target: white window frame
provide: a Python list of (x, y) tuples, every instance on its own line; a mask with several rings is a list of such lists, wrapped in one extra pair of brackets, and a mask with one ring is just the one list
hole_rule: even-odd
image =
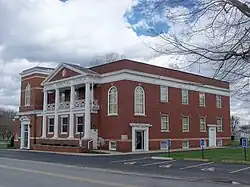
[[(169, 132), (169, 115), (167, 114), (161, 114), (161, 132)], [(165, 126), (167, 127), (165, 128), (163, 128), (163, 127), (163, 123), (167, 123), (165, 124), (164, 125)]]
[[(109, 150), (115, 151), (117, 148), (117, 142), (115, 141), (109, 141)], [(112, 144), (114, 143), (115, 144), (115, 148), (112, 148)]]
[[(206, 117), (202, 116), (200, 118), (200, 132), (206, 132)], [(203, 124), (205, 129), (202, 129), (202, 126)], [(203, 123), (202, 120), (202, 119), (204, 119)]]
[[(68, 126), (69, 124), (68, 123), (69, 119), (68, 121), (68, 116), (61, 116), (61, 134), (67, 134), (68, 132)], [(63, 131), (63, 126), (66, 125), (67, 125), (67, 132), (63, 132), (62, 129)], [(66, 118), (67, 118), (67, 124), (63, 124), (63, 119)]]
[(168, 102), (168, 94), (169, 96), (168, 91), (168, 86), (160, 86), (160, 101), (163, 102)]
[(217, 145), (218, 147), (222, 147), (223, 145), (223, 139), (221, 138), (220, 137), (217, 141)]
[[(183, 140), (182, 143), (182, 148), (185, 149), (189, 149), (190, 145), (189, 147), (189, 140)], [(187, 142), (187, 146), (184, 146), (184, 142)]]
[[(218, 117), (216, 121), (217, 127), (217, 132), (223, 132), (223, 118), (219, 117)], [(218, 124), (219, 119), (221, 122), (221, 124)], [(222, 129), (219, 128), (220, 126), (221, 128)]]
[[(190, 126), (190, 121), (189, 116), (182, 116), (182, 132), (189, 132)], [(186, 118), (188, 119), (188, 123), (186, 124), (183, 123), (183, 119)], [(187, 125), (188, 127), (188, 129), (186, 130), (184, 130), (184, 125)]]
[(81, 117), (83, 118), (83, 124), (82, 122), (83, 130), (83, 134), (84, 132), (84, 115), (82, 114), (74, 116), (76, 117), (76, 134), (80, 134), (80, 132), (78, 132), (78, 127), (79, 123), (78, 122), (78, 118)]
[(216, 107), (218, 108), (222, 108), (222, 99), (221, 95), (216, 95)]
[(25, 88), (25, 106), (30, 106), (31, 100), (31, 87), (29, 83)]
[[(182, 89), (182, 104), (186, 104), (184, 105), (189, 104), (189, 91), (186, 89)], [(186, 93), (186, 96), (185, 95)], [(186, 101), (185, 99), (186, 98)]]
[[(205, 107), (206, 105), (206, 94), (204, 92), (200, 92), (199, 95), (199, 106), (201, 107)], [(202, 103), (202, 101), (203, 101), (203, 102)]]
[[(138, 116), (142, 116), (140, 115), (144, 116), (145, 114), (145, 93), (144, 89), (140, 86), (137, 86), (134, 90), (134, 115)], [(141, 100), (142, 100), (141, 102), (138, 100), (137, 99), (138, 97), (142, 97)], [(139, 105), (143, 105), (138, 109), (137, 107), (139, 107)], [(139, 111), (140, 108), (142, 108), (142, 111)]]
[[(108, 115), (110, 116), (114, 115), (118, 115), (118, 90), (116, 86), (113, 86), (109, 88), (108, 93)], [(112, 100), (111, 102), (110, 98), (113, 94), (115, 98), (115, 100), (112, 104)], [(111, 111), (111, 108), (110, 106), (113, 105), (113, 108), (112, 109), (114, 109), (114, 111)], [(114, 90), (114, 91), (112, 94), (111, 92)]]
[[(49, 116), (48, 119), (48, 134), (54, 134), (54, 130), (55, 126), (54, 125), (55, 125), (55, 121), (54, 116)], [(51, 127), (50, 120), (53, 119), (54, 120), (53, 128), (53, 132), (50, 132), (50, 125)]]

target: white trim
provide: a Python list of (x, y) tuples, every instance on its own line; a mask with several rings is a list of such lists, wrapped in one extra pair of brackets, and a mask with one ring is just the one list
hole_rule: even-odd
[(209, 93), (222, 95), (226, 96), (230, 96), (230, 90), (224, 88), (207, 85), (205, 85), (198, 83), (189, 81), (185, 81), (177, 79), (146, 73), (124, 69), (124, 70), (115, 71), (115, 72), (106, 73), (101, 75), (100, 84), (108, 83), (123, 80), (129, 80), (133, 81), (146, 83), (160, 85), (177, 88), (184, 89), (193, 90), (193, 91)]
[(84, 117), (84, 114), (82, 113), (78, 113), (80, 114), (75, 114), (75, 117)]
[(54, 118), (54, 115), (48, 115), (47, 118), (49, 119)]
[(81, 115), (76, 115), (75, 118), (75, 122), (76, 128), (75, 132), (76, 134), (80, 134), (79, 130), (78, 132), (78, 127), (79, 123), (78, 122), (78, 118), (81, 117), (83, 118), (83, 121), (81, 125), (83, 126), (83, 133), (84, 131), (84, 115), (80, 114)]
[[(108, 116), (118, 115), (118, 90), (116, 86), (111, 86), (108, 90), (108, 107), (107, 112), (108, 110)], [(113, 89), (115, 89), (116, 104), (116, 112), (112, 113), (110, 111), (110, 101), (109, 96), (110, 98), (110, 93), (111, 89), (115, 88)]]
[(144, 135), (144, 150), (142, 151), (149, 151), (149, 127), (153, 126), (151, 124), (139, 123), (130, 123), (130, 125), (132, 128), (132, 151), (138, 151), (135, 149), (135, 145), (136, 133), (134, 132), (139, 131), (143, 131)]
[(35, 68), (31, 68), (20, 73), (21, 78), (32, 75), (33, 74), (39, 74), (48, 75), (54, 70), (50, 69), (45, 69), (47, 70), (36, 68), (38, 67), (33, 67)]
[[(30, 77), (24, 78), (22, 78), (22, 81), (29, 80), (29, 79), (38, 78), (44, 79), (48, 76), (41, 76), (35, 75)], [(32, 74), (33, 74), (33, 73), (32, 72)]]
[[(115, 141), (109, 141), (109, 150), (115, 151), (117, 148), (117, 142)], [(115, 143), (115, 148), (113, 148), (111, 147), (111, 143)]]
[[(60, 135), (61, 134), (67, 134), (68, 132), (69, 120), (68, 115), (62, 115), (64, 116), (60, 116), (61, 120), (61, 125), (60, 123), (61, 129)], [(67, 118), (67, 132), (62, 132), (63, 126), (63, 118)], [(65, 125), (66, 125), (66, 124), (65, 123)]]
[[(185, 115), (184, 115), (182, 117), (182, 132), (184, 132), (185, 133), (190, 131), (190, 117)], [(188, 127), (188, 130), (184, 130), (183, 127), (184, 123), (183, 125), (183, 118), (187, 118), (188, 120), (188, 125), (187, 123)]]
[[(23, 116), (20, 118), (21, 126), (21, 138), (20, 149), (30, 149), (30, 121), (31, 121), (29, 117), (25, 116)], [(28, 127), (28, 140), (27, 147), (24, 147), (24, 125), (27, 125)]]
[(60, 118), (65, 118), (69, 116), (70, 115), (60, 115)]
[(19, 112), (18, 111), (17, 116), (28, 115), (34, 115), (35, 114), (42, 115), (42, 112), (44, 111), (40, 110), (35, 110), (31, 111), (23, 112)]
[[(146, 107), (145, 106), (146, 100), (146, 96), (144, 88), (141, 86), (136, 86), (134, 90), (134, 115), (137, 116), (145, 116), (146, 114), (146, 110), (145, 112)], [(139, 94), (137, 93), (136, 92), (136, 91), (138, 88), (142, 90), (142, 95), (143, 99), (142, 103), (143, 105), (143, 109), (142, 113), (137, 113), (136, 110), (137, 105), (136, 107), (136, 105), (138, 101), (136, 101), (136, 94)]]
[[(52, 117), (53, 116), (49, 116), (48, 119), (48, 134), (54, 134), (55, 122), (55, 120), (54, 116)], [(51, 132), (49, 131), (50, 127), (50, 119), (54, 119), (53, 130), (53, 132)]]

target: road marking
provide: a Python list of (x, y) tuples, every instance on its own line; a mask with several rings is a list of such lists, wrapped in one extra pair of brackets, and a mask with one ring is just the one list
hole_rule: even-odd
[(140, 166), (144, 166), (142, 167), (146, 166), (155, 165), (167, 163), (175, 162), (177, 160), (173, 160), (169, 161), (164, 161), (151, 163), (145, 164)]
[(172, 164), (168, 164), (170, 165), (161, 165), (158, 167), (163, 168), (168, 168), (172, 167)]
[(136, 163), (135, 161), (133, 162), (126, 162), (123, 164), (128, 165), (132, 165)]
[(239, 172), (250, 169), (250, 167), (247, 167), (240, 169), (229, 172), (232, 173), (230, 174)]
[(115, 163), (126, 162), (133, 161), (144, 160), (149, 158), (151, 157), (141, 157), (143, 158), (131, 159), (123, 160), (119, 160), (111, 161), (111, 163)]
[(203, 168), (200, 170), (204, 171), (208, 171), (212, 172), (216, 169), (213, 167), (209, 167), (211, 168)]
[(215, 162), (207, 162), (209, 163), (205, 163), (194, 165), (189, 166), (182, 168), (180, 168), (181, 170), (185, 169), (194, 168), (201, 166), (213, 164)]
[(120, 187), (139, 187), (134, 185), (129, 185), (121, 183), (112, 182), (97, 180), (86, 178), (73, 176), (60, 174), (56, 173), (53, 173), (39, 170), (29, 169), (15, 167), (4, 165), (0, 165), (0, 168), (4, 168), (6, 169), (20, 171), (32, 173), (44, 175), (55, 177), (67, 179), (72, 180), (84, 182), (93, 183), (102, 185), (106, 185)]

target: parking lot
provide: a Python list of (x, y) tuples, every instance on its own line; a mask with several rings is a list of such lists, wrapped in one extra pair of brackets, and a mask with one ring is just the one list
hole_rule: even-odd
[(194, 177), (199, 176), (212, 176), (219, 179), (222, 175), (224, 179), (227, 175), (229, 180), (233, 179), (237, 180), (238, 177), (246, 179), (249, 183), (250, 169), (250, 165), (236, 164), (229, 164), (210, 162), (189, 161), (181, 160), (159, 160), (151, 159), (151, 157), (144, 157), (140, 158), (123, 160), (114, 160), (110, 163), (114, 165), (119, 165), (119, 167), (131, 167), (131, 170), (138, 169), (140, 168), (145, 171), (152, 171), (163, 174), (174, 174), (174, 175), (178, 173), (178, 175), (181, 173), (186, 176)]

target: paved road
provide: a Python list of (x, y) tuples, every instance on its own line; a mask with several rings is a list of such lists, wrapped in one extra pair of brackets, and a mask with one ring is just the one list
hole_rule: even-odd
[(50, 153), (41, 153), (25, 151), (0, 150), (0, 160), (5, 160), (8, 164), (11, 158), (16, 163), (28, 162), (29, 164), (33, 162), (31, 165), (39, 165), (43, 162), (53, 164), (67, 165), (81, 168), (87, 170), (91, 169), (94, 173), (93, 168), (99, 169), (94, 172), (107, 172), (108, 169), (110, 173), (120, 173), (124, 178), (128, 177), (126, 180), (130, 180), (129, 177), (132, 177), (131, 179), (136, 176), (158, 181), (169, 179), (171, 183), (185, 181), (196, 181), (198, 185), (201, 182), (211, 182), (225, 184), (230, 184), (235, 181), (241, 184), (250, 184), (250, 165), (228, 164), (222, 164), (209, 162), (179, 161), (172, 161), (152, 160), (150, 154), (140, 155), (127, 155), (105, 156), (86, 156), (66, 155)]
[(32, 187), (36, 186), (37, 187), (54, 186), (67, 187), (71, 186), (78, 187), (101, 187), (145, 187), (189, 187), (226, 187), (226, 184), (213, 184), (209, 183), (189, 182), (180, 181), (168, 179), (161, 179), (153, 178), (142, 176), (138, 176), (117, 174), (108, 172), (91, 169), (87, 169), (76, 167), (72, 167), (49, 163), (41, 163), (32, 161), (24, 160), (15, 160), (8, 158), (0, 157), (0, 187), (20, 187), (18, 186)]

